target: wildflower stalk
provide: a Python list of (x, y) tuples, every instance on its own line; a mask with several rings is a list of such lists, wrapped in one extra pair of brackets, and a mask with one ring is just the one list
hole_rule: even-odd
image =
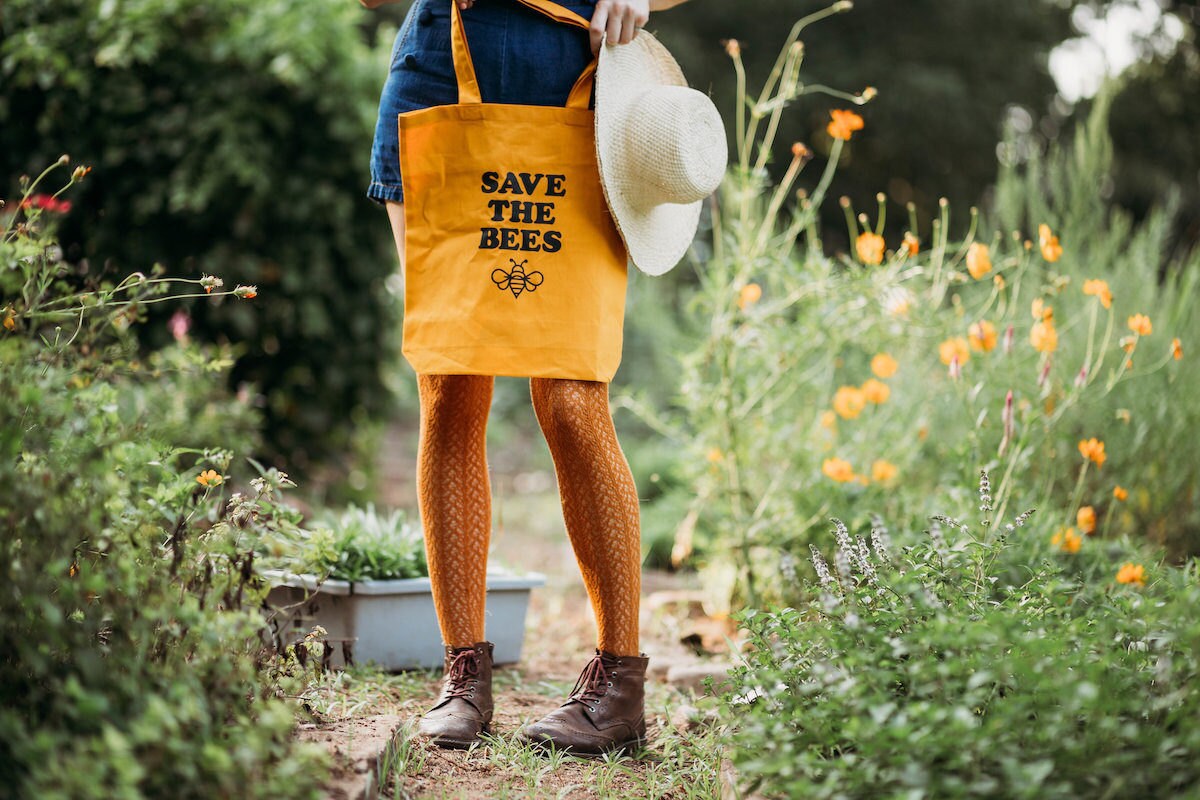
[[(805, 27), (825, 18), (850, 9), (853, 4), (840, 0), (831, 5), (799, 19), (792, 27), (759, 96), (755, 109), (760, 109), (766, 105), (782, 75), (786, 64), (791, 56), (792, 47)], [(745, 136), (740, 138), (739, 154), (740, 164), (744, 172), (749, 167), (749, 150), (756, 138), (758, 124), (762, 115), (756, 115), (752, 109), (751, 121)], [(739, 96), (739, 109), (744, 101), (744, 73), (741, 77)], [(744, 117), (739, 116), (738, 121), (739, 137), (743, 129)], [(735, 70), (738, 65), (735, 59)]]
[(744, 173), (748, 163), (746, 144), (746, 138), (747, 132), (745, 120), (745, 113), (747, 104), (746, 91), (746, 78), (744, 65), (741, 58), (740, 51), (734, 51), (732, 55), (736, 78), (736, 85), (735, 128), (739, 161)]
[(767, 128), (762, 141), (754, 168), (755, 172), (761, 172), (765, 167), (771, 151), (771, 146), (776, 136), (782, 113), (788, 102), (798, 97), (798, 77), (803, 58), (803, 48), (798, 43), (787, 48), (786, 62), (779, 91), (771, 103), (771, 112)]

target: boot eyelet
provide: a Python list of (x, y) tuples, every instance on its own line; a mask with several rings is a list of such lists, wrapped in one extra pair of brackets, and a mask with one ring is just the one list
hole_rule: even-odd
[(608, 687), (612, 687), (613, 685), (614, 684), (610, 681), (608, 681), (607, 684)]

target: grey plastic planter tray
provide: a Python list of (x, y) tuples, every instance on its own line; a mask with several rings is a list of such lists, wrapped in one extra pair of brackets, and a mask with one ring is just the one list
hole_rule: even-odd
[[(315, 625), (325, 627), (332, 650), (331, 667), (342, 667), (349, 661), (358, 665), (373, 662), (385, 670), (442, 667), (444, 653), (428, 578), (356, 582), (329, 580), (319, 584), (313, 576), (270, 571), (264, 575), (273, 585), (266, 602), (281, 613), (277, 622), (285, 642), (294, 642)], [(526, 614), (531, 589), (545, 584), (544, 574), (532, 573), (520, 576), (488, 574), (486, 636), (495, 644), (494, 662), (499, 664), (519, 662), (522, 649)]]

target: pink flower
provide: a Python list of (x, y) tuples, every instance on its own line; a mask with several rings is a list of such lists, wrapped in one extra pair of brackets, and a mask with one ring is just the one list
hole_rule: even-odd
[(185, 310), (179, 309), (172, 315), (167, 324), (169, 330), (176, 342), (181, 343), (186, 343), (188, 339), (188, 334), (190, 327), (190, 317)]

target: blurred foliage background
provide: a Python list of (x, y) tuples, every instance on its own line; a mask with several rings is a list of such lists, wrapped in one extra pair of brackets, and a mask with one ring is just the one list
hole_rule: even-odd
[[(364, 197), (374, 114), (396, 31), (411, 3), (401, 2), (370, 13), (351, 0), (299, 4), (284, 0), (8, 0), (0, 13), (0, 195), (12, 196), (18, 178), (65, 153), (95, 168), (60, 230), (66, 258), (81, 277), (129, 272), (161, 262), (178, 275), (212, 274), (260, 287), (256, 303), (185, 303), (196, 339), (233, 344), (237, 358), (229, 382), (263, 413), (263, 457), (298, 474), (325, 472), (341, 495), (369, 496), (380, 425), (399, 414), (410, 422), (416, 413), (409, 369), (399, 360), (394, 258), (385, 216)], [(879, 191), (888, 194), (888, 238), (903, 229), (909, 201), (923, 225), (936, 215), (941, 196), (958, 208), (989, 203), (998, 170), (1022, 164), (1071, 132), (1091, 109), (1089, 97), (1065, 98), (1051, 68), (1052, 56), (1119, 9), (1132, 10), (1146, 22), (1130, 40), (1135, 62), (1111, 83), (1114, 156), (1104, 199), (1141, 219), (1172, 197), (1178, 203), (1170, 247), (1185, 250), (1200, 235), (1200, 114), (1193, 100), (1200, 94), (1200, 12), (1196, 3), (1171, 0), (1024, 0), (1015, 3), (858, 0), (854, 12), (829, 19), (805, 39), (804, 79), (856, 92), (873, 85), (880, 95), (862, 110), (869, 131), (845, 151), (831, 193), (868, 208)], [(732, 126), (734, 78), (722, 43), (739, 39), (752, 86), (764, 78), (790, 23), (825, 6), (820, 0), (697, 0), (653, 18), (650, 26), (676, 54), (693, 85), (710, 92)], [(666, 408), (678, 393), (680, 343), (695, 337), (682, 307), (697, 275), (685, 266), (662, 280), (632, 279), (625, 359), (613, 391), (620, 407)], [(619, 422), (644, 499), (669, 498), (647, 506), (647, 531), (672, 532), (682, 512), (663, 488), (682, 484), (680, 458), (643, 419), (626, 413)], [(810, 189), (831, 146), (823, 128), (828, 110), (845, 102), (813, 95), (784, 115), (772, 172), (782, 171), (792, 141), (806, 141), (818, 155), (799, 183)], [(493, 425), (499, 440), (528, 442), (531, 464), (548, 465), (521, 381), (500, 383)], [(824, 245), (831, 255), (848, 250), (840, 209), (831, 201), (823, 211)], [(154, 349), (169, 340), (166, 308), (144, 328), (143, 346)], [(958, 213), (951, 223), (964, 229), (969, 215)]]

